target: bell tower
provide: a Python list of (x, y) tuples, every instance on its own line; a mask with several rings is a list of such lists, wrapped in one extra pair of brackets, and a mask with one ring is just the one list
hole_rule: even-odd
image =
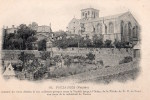
[(92, 8), (85, 8), (87, 9), (82, 9), (81, 12), (81, 19), (89, 20), (97, 18), (99, 18), (99, 10)]

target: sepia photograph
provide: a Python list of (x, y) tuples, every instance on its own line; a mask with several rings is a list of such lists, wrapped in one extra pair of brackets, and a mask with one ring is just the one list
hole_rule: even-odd
[[(11, 84), (9, 89), (3, 88), (1, 92), (2, 96), (14, 93), (16, 96), (20, 93), (28, 97), (27, 93), (31, 95), (36, 93), (50, 95), (61, 95), (70, 96), (74, 95), (78, 96), (87, 95), (95, 95), (105, 93), (124, 93), (143, 93), (142, 86), (147, 86), (141, 84), (141, 87), (138, 87), (140, 83), (145, 79), (140, 80), (143, 75), (143, 59), (147, 59), (143, 55), (149, 56), (148, 50), (144, 49), (142, 51), (143, 41), (147, 39), (143, 37), (145, 28), (141, 19), (147, 14), (148, 10), (147, 6), (149, 2), (145, 0), (122, 1), (120, 0), (92, 0), (94, 1), (86, 0), (80, 1), (70, 0), (64, 0), (60, 1), (56, 0), (30, 0), (12, 0), (8, 1), (0, 0), (0, 7), (1, 21), (0, 25), (1, 31), (1, 35), (0, 65), (0, 73), (2, 84), (8, 84), (12, 83), (21, 87), (23, 89), (18, 91), (18, 88), (12, 88)], [(132, 95), (132, 100), (143, 100)], [(60, 89), (66, 90), (71, 89), (70, 91), (60, 91)], [(48, 90), (42, 90), (44, 85)], [(29, 90), (31, 89), (39, 89), (39, 91)], [(23, 87), (22, 87), (24, 83), (28, 85)], [(117, 86), (111, 86), (115, 84), (120, 84)], [(39, 86), (38, 88), (34, 88), (34, 86)], [(147, 48), (149, 46), (147, 41)], [(47, 91), (50, 89), (54, 91)], [(139, 14), (143, 13), (143, 15)]]

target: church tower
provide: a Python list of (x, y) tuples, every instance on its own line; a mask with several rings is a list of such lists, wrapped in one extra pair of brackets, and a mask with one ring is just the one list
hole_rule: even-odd
[(81, 19), (89, 20), (97, 18), (99, 18), (99, 10), (92, 8), (85, 8), (87, 9), (82, 9), (81, 12)]

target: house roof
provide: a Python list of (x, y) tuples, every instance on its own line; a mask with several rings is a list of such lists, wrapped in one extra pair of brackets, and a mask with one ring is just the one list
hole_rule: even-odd
[(134, 49), (138, 49), (139, 51), (140, 47), (140, 42), (138, 40), (137, 44), (132, 48)]
[(42, 25), (43, 26), (38, 26), (37, 31), (38, 33), (42, 32), (46, 33), (45, 32), (49, 33), (52, 32), (51, 27), (50, 26)]
[(14, 69), (11, 64), (11, 62), (7, 68), (6, 66), (6, 69), (3, 74), (3, 76), (15, 76), (16, 75)]

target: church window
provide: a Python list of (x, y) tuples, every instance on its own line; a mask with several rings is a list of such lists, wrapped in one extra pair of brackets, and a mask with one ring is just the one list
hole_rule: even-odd
[(95, 11), (94, 13), (94, 19), (95, 17)]
[(124, 23), (125, 22), (121, 21), (121, 41), (124, 41)]
[(97, 25), (97, 32), (98, 34), (102, 34), (102, 26), (99, 22)]
[(136, 38), (138, 38), (138, 26), (136, 26)]
[(132, 26), (130, 22), (128, 24), (128, 33), (130, 39), (132, 36)]
[(138, 36), (138, 26), (134, 26), (133, 29), (133, 37), (137, 38)]
[(128, 41), (128, 24), (125, 24), (124, 29), (124, 37), (125, 41)]
[(107, 35), (107, 26), (105, 26), (105, 32)]
[(82, 16), (84, 16), (84, 12), (83, 11)]
[(114, 26), (112, 22), (110, 22), (109, 25), (109, 33), (114, 33)]
[(87, 18), (87, 13), (85, 13), (85, 18)]

